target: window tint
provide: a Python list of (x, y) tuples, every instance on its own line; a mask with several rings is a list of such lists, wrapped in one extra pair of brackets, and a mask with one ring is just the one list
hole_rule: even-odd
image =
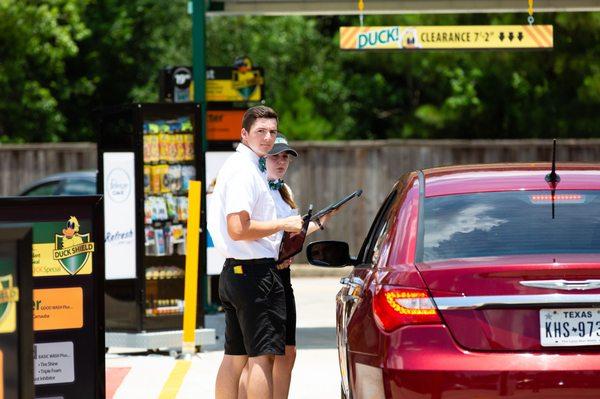
[(29, 196), (49, 196), (54, 195), (59, 185), (59, 181), (55, 181), (51, 182), (45, 183), (31, 189), (22, 195)]
[[(386, 226), (388, 225), (387, 221), (391, 207), (397, 193), (397, 189), (395, 188), (388, 196), (382, 205), (377, 214), (366, 238), (363, 244), (358, 258), (365, 267), (374, 263), (379, 259), (381, 244), (383, 241), (384, 232), (387, 232)], [(373, 259), (376, 253), (377, 259)]]
[[(391, 219), (388, 212), (385, 219), (382, 223), (381, 227), (372, 250), (371, 263), (375, 265), (379, 264), (380, 260), (386, 261), (389, 253), (389, 242), (390, 243), (388, 235), (390, 227), (392, 226)], [(388, 244), (384, 246), (384, 242)]]
[(428, 261), (461, 258), (537, 254), (600, 253), (600, 191), (557, 191), (554, 201), (554, 219), (552, 208), (552, 197), (549, 191), (529, 191), (486, 193), (459, 195), (429, 198), (425, 199), (424, 226), (423, 252), (423, 260)]
[(60, 195), (91, 195), (96, 194), (96, 183), (93, 181), (81, 179), (70, 179), (65, 181), (60, 191)]

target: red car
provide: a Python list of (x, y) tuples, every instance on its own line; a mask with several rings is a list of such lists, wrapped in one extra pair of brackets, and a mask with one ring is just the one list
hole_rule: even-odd
[(398, 181), (380, 209), (357, 258), (350, 258), (347, 242), (325, 241), (311, 243), (307, 248), (309, 263), (322, 266), (354, 265), (352, 273), (342, 280), (343, 286), (337, 297), (337, 332), (343, 398), (420, 398), (600, 398), (600, 165), (557, 164), (556, 175), (551, 175), (551, 164), (507, 164), (437, 168), (408, 173)]

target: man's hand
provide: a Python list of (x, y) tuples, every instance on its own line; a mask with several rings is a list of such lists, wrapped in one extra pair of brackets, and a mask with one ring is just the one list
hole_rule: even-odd
[(287, 232), (293, 232), (291, 233), (300, 232), (302, 229), (303, 221), (301, 216), (297, 215), (281, 219), (280, 220), (282, 224), (282, 229)]
[(290, 258), (284, 261), (280, 264), (277, 265), (277, 268), (278, 270), (282, 270), (290, 267), (293, 261), (293, 258)]

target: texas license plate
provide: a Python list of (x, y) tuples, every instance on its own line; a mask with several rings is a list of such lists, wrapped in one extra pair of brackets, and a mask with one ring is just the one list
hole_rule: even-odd
[(546, 347), (555, 346), (579, 346), (600, 345), (600, 308), (574, 308), (570, 309), (540, 309), (540, 333), (541, 345)]

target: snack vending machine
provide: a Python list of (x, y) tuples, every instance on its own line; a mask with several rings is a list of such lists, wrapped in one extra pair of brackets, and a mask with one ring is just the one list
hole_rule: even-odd
[[(143, 103), (105, 109), (100, 120), (98, 151), (99, 179), (99, 191), (105, 194), (105, 223), (106, 281), (105, 298), (107, 331), (150, 331), (181, 330), (183, 325), (184, 289), (188, 204), (188, 188), (190, 180), (204, 180), (204, 160), (200, 140), (201, 112), (199, 104), (191, 103)], [(203, 320), (201, 281), (205, 268), (203, 264), (205, 259), (203, 202), (202, 207), (198, 283), (197, 327), (201, 327)]]

